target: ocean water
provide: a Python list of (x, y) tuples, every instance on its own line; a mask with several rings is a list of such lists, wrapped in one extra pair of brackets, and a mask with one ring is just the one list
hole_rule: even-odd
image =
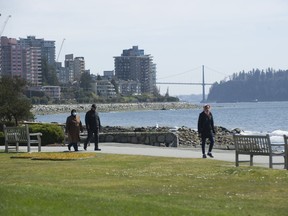
[[(254, 103), (219, 103), (211, 104), (211, 111), (214, 117), (214, 124), (217, 126), (221, 126), (231, 130), (239, 127), (246, 134), (270, 134), (274, 140), (282, 139), (283, 134), (288, 134), (288, 102), (256, 102)], [(102, 126), (128, 126), (141, 127), (152, 126), (165, 126), (178, 128), (184, 126), (194, 129), (196, 129), (199, 114), (203, 109), (185, 109), (181, 110), (148, 110), (120, 112), (103, 112), (99, 113)], [(54, 122), (65, 123), (67, 117), (71, 113), (60, 113), (62, 114), (42, 115), (36, 115), (36, 122)], [(86, 121), (84, 121), (85, 113), (78, 113), (80, 116), (83, 123)]]

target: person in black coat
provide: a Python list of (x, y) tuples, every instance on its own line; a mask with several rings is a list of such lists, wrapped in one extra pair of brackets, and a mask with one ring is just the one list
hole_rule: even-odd
[(203, 108), (203, 113), (202, 111), (199, 115), (198, 122), (198, 132), (202, 142), (202, 150), (203, 158), (207, 158), (207, 157), (205, 153), (205, 149), (206, 139), (208, 138), (210, 142), (209, 149), (207, 155), (212, 158), (213, 158), (212, 151), (214, 143), (214, 137), (213, 137), (215, 133), (213, 116), (211, 112), (210, 111), (210, 105), (205, 105)]
[(98, 114), (96, 111), (97, 108), (95, 104), (92, 104), (91, 108), (92, 109), (88, 111), (85, 116), (85, 123), (88, 134), (86, 141), (84, 143), (84, 150), (87, 150), (87, 144), (90, 143), (91, 140), (94, 134), (95, 145), (94, 150), (97, 151), (101, 151), (98, 146), (99, 142), (99, 131), (101, 127), (100, 119)]

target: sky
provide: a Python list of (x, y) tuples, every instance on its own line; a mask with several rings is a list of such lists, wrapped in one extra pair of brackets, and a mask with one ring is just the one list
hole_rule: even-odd
[[(74, 57), (84, 57), (86, 66), (91, 73), (103, 75), (104, 70), (114, 70), (114, 56), (120, 56), (123, 50), (137, 46), (153, 57), (153, 61), (157, 66), (157, 82), (202, 83), (202, 69), (204, 68), (206, 83), (212, 83), (227, 79), (234, 73), (242, 71), (249, 71), (256, 68), (264, 70), (268, 68), (288, 70), (288, 0), (147, 0), (143, 1), (135, 0), (39, 0), (0, 0), (0, 30), (3, 30), (7, 17), (11, 15), (4, 29), (2, 36), (19, 39), (31, 36), (56, 41), (56, 58), (63, 63), (66, 54), (74, 54)], [(178, 95), (201, 94), (203, 88), (199, 85), (168, 85), (158, 84), (161, 94), (165, 94), (168, 90), (170, 95)], [(211, 86), (206, 85), (206, 94)], [(60, 53), (60, 48), (64, 39), (64, 42)]]

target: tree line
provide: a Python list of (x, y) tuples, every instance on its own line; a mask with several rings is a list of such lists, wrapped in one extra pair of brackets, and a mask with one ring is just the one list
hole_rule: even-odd
[(213, 102), (242, 102), (265, 101), (288, 101), (288, 70), (276, 70), (269, 68), (265, 70), (254, 69), (248, 72), (242, 71), (238, 73), (234, 73), (229, 79), (214, 83), (211, 87), (206, 101)]

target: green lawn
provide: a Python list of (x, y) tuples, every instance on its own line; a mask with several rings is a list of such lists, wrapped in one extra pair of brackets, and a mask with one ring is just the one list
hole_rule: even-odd
[(252, 215), (288, 215), (288, 170), (274, 170), (266, 168), (243, 166), (236, 168), (233, 163), (207, 159), (183, 159), (159, 157), (117, 155), (97, 153), (95, 158), (80, 160), (60, 161), (21, 159), (10, 159), (17, 154), (0, 153), (0, 215), (8, 216), (13, 215), (45, 215), (54, 216), (63, 215), (68, 216), (81, 215), (144, 215), (222, 215)]

